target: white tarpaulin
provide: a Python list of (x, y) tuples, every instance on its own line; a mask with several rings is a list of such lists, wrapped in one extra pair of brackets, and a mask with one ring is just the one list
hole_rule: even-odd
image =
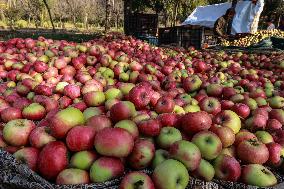
[[(255, 5), (250, 1), (239, 1), (236, 7), (236, 14), (233, 20), (232, 29), (232, 34), (239, 33), (248, 33), (255, 32), (259, 18), (261, 12), (262, 12), (264, 5), (264, 0), (259, 0)], [(218, 18), (225, 14), (227, 9), (231, 8), (231, 3), (223, 3), (217, 4), (197, 7), (193, 12), (181, 25), (197, 25), (212, 28), (214, 27), (214, 24)]]
[(263, 10), (264, 4), (264, 0), (258, 0), (256, 4), (254, 4), (250, 1), (242, 1), (238, 2), (238, 3), (235, 10), (236, 10), (236, 14), (234, 17), (232, 25), (232, 32), (233, 34), (238, 33), (255, 33), (257, 29), (258, 24), (260, 15)]
[(205, 6), (200, 6), (195, 9), (192, 13), (182, 24), (183, 25), (198, 25), (207, 27), (212, 28), (214, 27), (214, 24), (218, 18), (224, 15), (227, 10), (228, 9), (232, 6), (231, 3), (220, 3), (222, 4), (217, 4)]

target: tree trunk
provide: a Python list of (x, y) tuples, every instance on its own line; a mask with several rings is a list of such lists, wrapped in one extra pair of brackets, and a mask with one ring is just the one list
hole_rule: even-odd
[(60, 27), (62, 30), (62, 19), (60, 15), (59, 20)]
[(49, 18), (52, 25), (53, 31), (54, 32), (56, 32), (54, 25), (53, 20), (50, 9), (46, 0), (43, 0), (43, 1), (48, 12)]
[(178, 13), (179, 3), (177, 2), (175, 6), (174, 18), (173, 22), (174, 21), (173, 27), (174, 26), (176, 26), (177, 21), (177, 17)]
[(85, 13), (84, 22), (85, 29), (88, 29), (88, 13)]
[(34, 17), (34, 20), (35, 24), (37, 30), (39, 26), (38, 20), (39, 19)]
[(129, 21), (129, 17), (131, 13), (131, 10), (130, 9), (132, 4), (132, 0), (124, 0), (124, 33), (127, 35), (129, 35), (129, 31), (130, 32), (128, 27)]
[(31, 18), (32, 17), (28, 16), (28, 27), (30, 27), (31, 23)]
[(109, 31), (110, 27), (110, 6), (111, 8), (110, 1), (108, 0), (106, 0), (106, 10), (105, 15), (106, 13), (105, 18), (105, 33), (107, 33)]
[[(73, 15), (72, 20), (74, 26), (77, 30), (76, 21), (76, 17), (77, 16)], [(68, 0), (65, 0), (66, 4), (67, 3), (70, 8), (71, 12), (75, 12), (73, 10), (73, 8), (71, 4)]]
[(168, 17), (167, 13), (164, 13), (163, 20), (164, 18), (163, 22), (164, 20), (164, 27), (167, 27)]
[(73, 17), (72, 21), (73, 19), (73, 24), (76, 29), (77, 29), (76, 21), (76, 17), (74, 15)]
[(118, 30), (119, 24), (119, 18), (120, 20), (119, 12), (118, 11), (115, 12), (116, 14), (115, 13), (116, 17), (115, 24), (116, 30)]

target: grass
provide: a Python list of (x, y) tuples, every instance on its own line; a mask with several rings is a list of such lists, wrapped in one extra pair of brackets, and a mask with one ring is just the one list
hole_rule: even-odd
[(40, 36), (42, 36), (49, 39), (60, 40), (64, 40), (76, 42), (83, 42), (91, 40), (99, 37), (103, 35), (102, 34), (96, 33), (91, 34), (77, 33), (55, 33), (49, 32), (51, 33), (43, 33), (37, 32), (33, 33), (23, 32), (25, 33), (15, 32), (11, 32), (11, 30), (8, 34), (0, 35), (0, 40), (5, 41), (9, 39), (16, 38), (29, 38), (36, 39)]
[[(52, 29), (48, 28), (38, 28), (38, 29), (31, 27), (33, 28), (17, 28), (14, 30), (4, 29), (0, 30), (0, 41), (5, 41), (12, 38), (31, 38), (36, 39), (40, 36), (42, 36), (46, 38), (57, 40), (64, 40), (76, 42), (83, 42), (98, 38), (104, 35), (104, 28), (102, 27), (92, 27), (88, 30), (86, 30), (82, 28), (78, 28), (74, 29), (75, 28), (61, 29), (56, 29), (56, 33), (53, 32)], [(123, 28), (116, 29), (111, 27), (110, 32), (123, 32)]]

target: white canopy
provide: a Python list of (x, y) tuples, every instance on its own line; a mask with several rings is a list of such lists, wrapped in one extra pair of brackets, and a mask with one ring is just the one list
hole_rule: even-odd
[[(257, 26), (260, 14), (262, 12), (264, 5), (264, 0), (259, 0), (255, 5), (250, 1), (245, 0), (243, 1), (239, 1), (236, 6), (236, 14), (233, 20), (232, 27), (232, 34), (239, 33), (248, 33), (255, 32), (254, 30), (255, 24), (257, 28)], [(197, 7), (192, 13), (181, 25), (197, 25), (212, 28), (214, 27), (214, 24), (218, 18), (225, 14), (226, 11), (232, 6), (231, 3), (223, 3), (217, 4)]]

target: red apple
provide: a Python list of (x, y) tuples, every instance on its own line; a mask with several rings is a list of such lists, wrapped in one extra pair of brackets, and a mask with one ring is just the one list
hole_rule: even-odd
[(55, 141), (47, 144), (42, 150), (39, 155), (37, 167), (41, 175), (48, 180), (54, 180), (60, 172), (66, 168), (68, 164), (67, 153), (67, 148), (64, 144), (64, 143), (59, 141)]
[(181, 125), (184, 131), (188, 134), (194, 134), (199, 132), (200, 131), (207, 130), (211, 127), (212, 123), (212, 120), (208, 113), (202, 111), (200, 112), (188, 113), (184, 115), (181, 119)]
[(95, 127), (87, 126), (75, 126), (77, 127), (73, 127), (67, 134), (66, 139), (66, 144), (69, 150), (75, 152), (86, 150), (90, 150), (94, 147), (93, 146), (96, 132), (94, 128)]

